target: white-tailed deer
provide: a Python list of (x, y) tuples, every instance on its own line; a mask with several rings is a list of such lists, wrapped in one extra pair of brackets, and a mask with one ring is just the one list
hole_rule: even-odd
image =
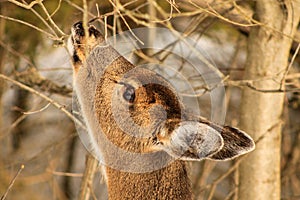
[(110, 46), (106, 44), (103, 37), (93, 26), (89, 26), (86, 37), (82, 23), (78, 22), (72, 26), (71, 49), (74, 72), (74, 92), (76, 93), (83, 117), (88, 129), (88, 133), (96, 155), (105, 165), (105, 173), (108, 189), (109, 199), (117, 200), (126, 199), (178, 199), (182, 200), (192, 199), (191, 187), (187, 172), (186, 161), (190, 160), (199, 161), (206, 158), (216, 160), (226, 160), (251, 151), (255, 146), (253, 140), (245, 133), (235, 128), (227, 126), (221, 126), (187, 112), (172, 86), (161, 76), (149, 70), (136, 67), (119, 54)]

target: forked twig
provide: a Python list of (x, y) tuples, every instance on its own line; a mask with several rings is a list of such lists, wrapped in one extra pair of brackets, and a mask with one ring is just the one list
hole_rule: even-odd
[(40, 3), (44, 0), (36, 0), (29, 3), (31, 4), (28, 4), (28, 5), (15, 0), (8, 0), (8, 2), (10, 2), (18, 6), (26, 9), (30, 9), (35, 5)]
[(120, 7), (122, 9), (124, 9), (120, 2), (117, 1), (116, 5), (112, 0), (109, 0), (110, 2), (113, 6), (114, 8), (115, 6), (116, 10), (126, 26), (135, 39), (141, 44), (144, 45), (143, 41), (140, 40), (135, 34), (132, 30), (130, 26), (120, 11)]

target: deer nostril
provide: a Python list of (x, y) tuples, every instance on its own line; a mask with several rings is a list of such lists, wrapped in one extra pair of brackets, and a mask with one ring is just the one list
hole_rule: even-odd
[(78, 22), (73, 25), (73, 27), (76, 29), (83, 29), (83, 25), (81, 21)]
[(76, 23), (72, 26), (72, 31), (73, 37), (80, 36), (84, 36), (84, 32), (83, 25), (81, 21), (80, 21)]
[(80, 61), (81, 61), (79, 57), (75, 52), (72, 57), (74, 63), (76, 63)]

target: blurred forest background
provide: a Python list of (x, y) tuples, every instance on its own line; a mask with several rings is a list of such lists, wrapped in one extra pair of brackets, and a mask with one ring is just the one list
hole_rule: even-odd
[[(252, 135), (256, 141), (257, 149), (249, 155), (230, 161), (218, 163), (208, 160), (198, 163), (191, 163), (191, 178), (196, 199), (300, 199), (300, 58), (299, 53), (300, 31), (299, 26), (300, 4), (298, 0), (260, 0), (256, 1), (228, 0), (164, 0), (160, 1), (148, 0), (121, 1), (117, 0), (42, 0), (0, 0), (0, 151), (0, 199), (103, 199), (107, 199), (106, 188), (100, 171), (94, 164), (78, 137), (74, 125), (72, 113), (72, 71), (69, 54), (66, 49), (66, 43), (72, 24), (83, 19), (84, 14), (90, 19), (97, 17), (98, 26), (112, 35), (139, 27), (163, 27), (173, 31), (178, 31), (201, 42), (203, 50), (209, 54), (215, 64), (222, 73), (222, 82), (226, 87), (226, 124), (237, 126)], [(205, 114), (206, 103), (205, 98), (214, 88), (207, 88), (200, 78), (194, 89), (198, 95), (190, 97), (197, 100)], [(163, 63), (165, 59), (148, 51), (136, 51), (137, 62), (146, 62), (154, 58)], [(150, 33), (148, 38), (142, 38), (151, 42), (161, 36), (151, 37)]]

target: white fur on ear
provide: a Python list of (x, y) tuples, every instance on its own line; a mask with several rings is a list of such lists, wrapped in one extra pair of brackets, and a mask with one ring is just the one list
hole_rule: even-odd
[(223, 148), (223, 140), (221, 134), (217, 131), (206, 124), (195, 121), (184, 121), (179, 124), (179, 126), (173, 130), (168, 141), (162, 145), (164, 150), (173, 157), (178, 158), (185, 160), (200, 160), (211, 156)]

